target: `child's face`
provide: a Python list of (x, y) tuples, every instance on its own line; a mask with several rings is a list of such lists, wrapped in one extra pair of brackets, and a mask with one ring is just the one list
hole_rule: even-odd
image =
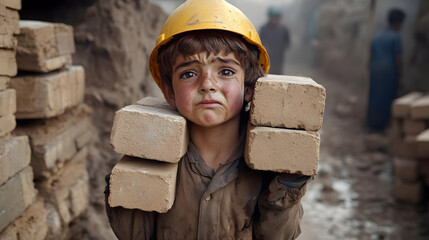
[(244, 70), (233, 53), (227, 54), (222, 52), (217, 55), (209, 55), (204, 52), (185, 58), (181, 55), (176, 61), (173, 67), (172, 82), (174, 93), (174, 101), (169, 103), (174, 105), (183, 116), (194, 123), (204, 127), (212, 127), (220, 125), (232, 119), (238, 119), (242, 108), (244, 99), (250, 101), (251, 97), (244, 93)]

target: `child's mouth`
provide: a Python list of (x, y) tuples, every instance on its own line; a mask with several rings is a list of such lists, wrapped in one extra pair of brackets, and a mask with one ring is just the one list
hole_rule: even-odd
[(208, 108), (214, 107), (218, 107), (222, 105), (220, 102), (215, 100), (210, 99), (208, 100), (203, 100), (200, 102), (198, 104), (199, 107)]

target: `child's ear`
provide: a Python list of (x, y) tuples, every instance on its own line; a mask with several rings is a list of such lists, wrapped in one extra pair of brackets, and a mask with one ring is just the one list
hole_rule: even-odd
[(174, 108), (176, 108), (175, 99), (174, 93), (172, 89), (168, 84), (163, 81), (160, 81), (160, 87), (165, 99), (166, 99), (167, 103), (170, 105)]
[(254, 85), (252, 86), (246, 86), (245, 89), (244, 95), (244, 99), (246, 102), (250, 102), (252, 100), (254, 93)]

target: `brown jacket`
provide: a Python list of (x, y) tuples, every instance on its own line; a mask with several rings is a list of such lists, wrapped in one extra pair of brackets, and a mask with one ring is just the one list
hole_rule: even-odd
[(241, 142), (227, 164), (223, 166), (216, 172), (206, 164), (191, 142), (187, 154), (183, 157), (179, 164), (175, 203), (169, 211), (163, 214), (119, 207), (110, 208), (106, 200), (106, 209), (112, 229), (120, 240), (143, 239), (294, 239), (300, 235), (300, 222), (304, 213), (300, 200), (305, 193), (306, 185), (300, 190), (295, 189), (287, 190), (279, 183), (274, 173), (252, 170), (245, 165), (243, 158), (243, 151), (244, 141)]

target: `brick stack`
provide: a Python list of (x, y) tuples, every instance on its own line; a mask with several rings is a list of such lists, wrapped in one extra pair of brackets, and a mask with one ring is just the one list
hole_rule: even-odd
[[(89, 179), (86, 167), (87, 147), (91, 138), (91, 130), (90, 109), (83, 104), (85, 85), (84, 69), (80, 66), (71, 66), (71, 55), (74, 51), (74, 40), (72, 27), (66, 25), (34, 21), (20, 21), (20, 33), (17, 37), (18, 41), (17, 52), (17, 64), (20, 71), (18, 75), (11, 79), (9, 84), (16, 92), (16, 109), (17, 127), (13, 133), (29, 139), (31, 150), (31, 166), (34, 172), (34, 180), (36, 188), (39, 192), (37, 206), (31, 209), (7, 228), (5, 232), (15, 231), (19, 239), (65, 239), (70, 222), (84, 212), (89, 203)], [(23, 227), (20, 222), (28, 223), (32, 226)], [(38, 230), (35, 233), (28, 233), (32, 229)], [(26, 234), (29, 238), (21, 238)], [(44, 234), (38, 233), (41, 229)]]
[(394, 194), (396, 199), (402, 201), (415, 204), (420, 203), (429, 185), (429, 150), (428, 152), (429, 132), (425, 129), (429, 128), (429, 95), (424, 95), (418, 92), (412, 92), (395, 100), (392, 105), (393, 153), (397, 156), (394, 161), (395, 179), (395, 185)]
[(16, 128), (16, 121), (15, 117), (16, 109), (16, 91), (9, 86), (10, 78), (17, 74), (16, 52), (17, 42), (15, 35), (19, 33), (19, 11), (21, 8), (21, 1), (15, 0), (0, 0), (0, 58), (1, 62), (0, 67), (0, 239), (18, 239), (18, 231), (22, 232), (20, 239), (43, 239), (34, 237), (37, 235), (42, 237), (46, 234), (46, 230), (37, 223), (25, 220), (31, 216), (35, 219), (46, 216), (45, 211), (41, 210), (33, 211), (40, 205), (41, 201), (37, 197), (37, 191), (34, 187), (33, 178), (33, 170), (30, 164), (30, 159), (31, 153), (28, 136), (15, 136), (10, 133)]
[(125, 155), (113, 169), (110, 178), (110, 194), (108, 199), (110, 207), (121, 206), (127, 208), (135, 208), (147, 211), (167, 212), (174, 204), (177, 169), (179, 160), (186, 153), (188, 142), (188, 136), (186, 120), (163, 100), (152, 98), (144, 98), (133, 105), (127, 106), (119, 110), (115, 115), (110, 141), (113, 148), (116, 152)]
[[(166, 212), (173, 204), (176, 181), (177, 163), (186, 152), (188, 143), (188, 137), (186, 121), (177, 111), (173, 109), (164, 101), (151, 98), (145, 98), (133, 105), (125, 107), (118, 111), (115, 116), (111, 137), (111, 144), (116, 153), (126, 154), (113, 169), (110, 178), (110, 193), (108, 201), (111, 207), (120, 206), (127, 208), (136, 208), (146, 211)], [(270, 75), (257, 81), (253, 103), (245, 156), (247, 164), (252, 168), (256, 169), (312, 175), (316, 174), (318, 163), (320, 139), (317, 132), (321, 127), (323, 116), (325, 100), (325, 89), (310, 79), (305, 78)]]
[(250, 118), (250, 124), (248, 130), (246, 147), (244, 156), (247, 164), (250, 168), (261, 170), (299, 174), (312, 176), (316, 175), (319, 157), (320, 137), (317, 131), (321, 129), (323, 118), (326, 93), (324, 88), (309, 78), (274, 75), (267, 75), (256, 82), (252, 104)]

